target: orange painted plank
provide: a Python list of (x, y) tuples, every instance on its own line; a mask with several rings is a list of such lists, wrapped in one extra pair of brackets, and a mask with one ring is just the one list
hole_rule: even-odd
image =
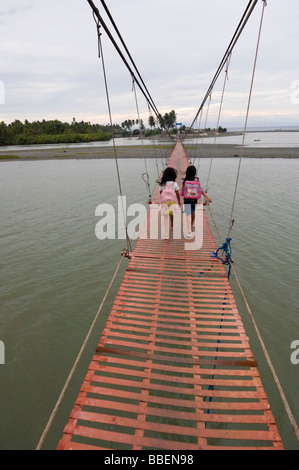
[[(282, 449), (283, 447), (249, 343), (224, 267), (219, 260), (210, 258), (211, 252), (218, 249), (204, 211), (203, 244), (201, 249), (189, 251), (185, 249), (185, 240), (138, 239), (98, 346), (89, 368), (58, 448), (67, 450), (130, 449), (198, 450), (227, 449)], [(188, 161), (182, 145), (178, 142), (168, 163), (179, 170), (178, 183), (182, 180)], [(158, 190), (152, 202), (159, 203)]]

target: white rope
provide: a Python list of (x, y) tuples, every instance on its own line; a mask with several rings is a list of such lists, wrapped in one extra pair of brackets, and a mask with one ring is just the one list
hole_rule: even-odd
[[(206, 129), (207, 123), (209, 112), (210, 105), (212, 97), (212, 90), (209, 97), (208, 107), (207, 108), (205, 121), (205, 125), (204, 129)], [(200, 161), (201, 160), (199, 160), (197, 168), (197, 172), (198, 172)], [(203, 135), (202, 137), (202, 145), (203, 143)]]
[(251, 82), (248, 102), (246, 116), (244, 129), (242, 142), (241, 153), (239, 160), (239, 162), (236, 180), (234, 193), (231, 211), (229, 222), (229, 227), (227, 237), (228, 238), (233, 225), (233, 215), (236, 199), (237, 190), (239, 182), (241, 165), (242, 160), (244, 152), (244, 147), (247, 127), (252, 95), (254, 81), (257, 61), (259, 49), (261, 35), (263, 23), (264, 15), (265, 8), (267, 5), (265, 1), (263, 1), (263, 5), (261, 18), (255, 55), (253, 70)]
[[(228, 72), (230, 64), (232, 52), (231, 52), (227, 60), (227, 66), (226, 66), (224, 82), (223, 86), (221, 99), (218, 116), (217, 125), (215, 130), (214, 145), (213, 150), (215, 147), (217, 138), (217, 134), (219, 127), (223, 104), (224, 97), (226, 85), (228, 80)], [(209, 170), (208, 175), (206, 187), (206, 192), (208, 192), (208, 188), (211, 171), (213, 161), (213, 157), (212, 155), (210, 162)]]
[(108, 295), (111, 289), (125, 257), (123, 255), (119, 264), (114, 274), (107, 290), (97, 313), (88, 332), (86, 337), (75, 361), (70, 373), (62, 390), (43, 433), (37, 446), (35, 450), (41, 450), (42, 447), (54, 420), (60, 406), (73, 376), (80, 360), (87, 344), (89, 340), (95, 325), (105, 303)]
[[(235, 278), (246, 308), (256, 333), (269, 368), (279, 393), (287, 414), (294, 431), (296, 437), (299, 443), (299, 430), (296, 422), (288, 402), (281, 385), (271, 360), (266, 348), (260, 332), (256, 323), (248, 302), (245, 295), (240, 282), (238, 278), (235, 269), (230, 262), (230, 266)], [(210, 214), (219, 237), (221, 243), (223, 244), (223, 240), (216, 222), (211, 210), (210, 205), (208, 205), (208, 209)]]
[[(235, 270), (230, 262), (230, 266), (236, 280), (238, 287), (255, 330), (266, 360), (279, 393), (298, 442), (299, 442), (299, 430), (296, 422), (288, 402), (281, 385), (271, 360), (264, 343), (245, 295)], [(241, 157), (240, 157), (236, 182), (234, 195), (230, 219), (228, 237), (233, 224), (233, 213), (235, 204), (237, 188), (239, 181), (241, 162), (243, 155), (245, 141), (245, 137), (247, 126), (252, 94), (254, 80), (257, 61), (259, 48), (264, 15), (265, 8), (268, 4), (264, 0), (258, 37), (255, 57), (252, 77), (249, 96), (245, 125), (243, 136)], [(210, 206), (208, 204), (208, 208), (219, 237), (223, 245), (223, 241), (211, 210)]]
[[(135, 84), (135, 80), (133, 76), (132, 77), (132, 86), (134, 93), (138, 119), (139, 125), (139, 129), (141, 137), (143, 157), (145, 166), (145, 174), (147, 177), (146, 185), (149, 192), (149, 201), (151, 204), (151, 197), (150, 178), (147, 165), (147, 161), (145, 155), (144, 139), (143, 136), (142, 122), (140, 118), (140, 115), (138, 102), (136, 89)], [(149, 103), (147, 101), (147, 103), (149, 107)]]
[(127, 245), (127, 251), (132, 251), (130, 242), (128, 234), (128, 228), (126, 222), (126, 215), (124, 205), (124, 198), (123, 198), (121, 181), (119, 168), (115, 141), (114, 130), (110, 101), (106, 71), (102, 45), (99, 20), (98, 22), (96, 18), (94, 14), (93, 14), (97, 27), (98, 34), (98, 38), (99, 56), (101, 58), (103, 73), (106, 94), (108, 110), (113, 144), (115, 162), (119, 188), (121, 198), (121, 202), (123, 214), (124, 228), (125, 228)]

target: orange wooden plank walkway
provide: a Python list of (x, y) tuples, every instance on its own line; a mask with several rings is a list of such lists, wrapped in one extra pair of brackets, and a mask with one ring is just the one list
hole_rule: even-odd
[[(82, 449), (145, 450), (162, 449), (166, 450), (233, 449), (283, 449), (282, 444), (249, 344), (223, 265), (219, 260), (209, 257), (217, 247), (204, 212), (203, 247), (197, 250), (185, 250), (185, 239), (139, 239), (111, 311), (109, 318), (59, 445), (58, 450)], [(178, 141), (168, 164), (178, 169), (180, 182), (188, 163), (182, 144)], [(158, 202), (158, 193), (153, 202)]]

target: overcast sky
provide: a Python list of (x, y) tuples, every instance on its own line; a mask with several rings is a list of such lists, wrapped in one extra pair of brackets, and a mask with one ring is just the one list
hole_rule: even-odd
[[(0, 0), (0, 44), (1, 58), (0, 81), (0, 121), (56, 119), (69, 122), (73, 119), (107, 124), (109, 120), (101, 64), (97, 56), (97, 41), (96, 26), (87, 0)], [(191, 124), (247, 5), (249, 0), (106, 0), (107, 5), (161, 114), (175, 109), (179, 122)], [(249, 122), (249, 126), (261, 126), (299, 125), (299, 0), (268, 0), (265, 14)], [(242, 127), (244, 123), (258, 32), (263, 4), (260, 0), (232, 56), (220, 124), (226, 127)], [(103, 44), (113, 121), (119, 123), (128, 118), (137, 119), (137, 110), (130, 75), (103, 30)], [(213, 92), (208, 123), (209, 127), (216, 127), (223, 80), (222, 74)], [(138, 92), (138, 107), (143, 118), (148, 119), (148, 107)], [(99, 0), (94, 0), (105, 20), (107, 19)]]

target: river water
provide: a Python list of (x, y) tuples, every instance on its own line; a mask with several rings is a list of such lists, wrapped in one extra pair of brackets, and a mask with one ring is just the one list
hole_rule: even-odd
[[(45, 427), (117, 266), (125, 240), (99, 240), (94, 233), (98, 219), (95, 215), (96, 207), (103, 202), (115, 205), (119, 193), (114, 160), (99, 160), (21, 161), (1, 162), (0, 185), (1, 230), (0, 257), (1, 262), (0, 283), (1, 308), (0, 317), (0, 339), (5, 347), (5, 364), (0, 365), (0, 449), (34, 449)], [(299, 399), (298, 394), (299, 366), (291, 361), (291, 343), (299, 338), (298, 291), (298, 181), (299, 159), (243, 159), (234, 214), (235, 223), (231, 235), (235, 268), (280, 381), (296, 420), (299, 425)], [(100, 337), (126, 265), (118, 277), (68, 390), (44, 446), (45, 449), (56, 449)], [(286, 449), (299, 449), (242, 301), (232, 277), (231, 282), (270, 403)], [(238, 161), (234, 159), (214, 159), (212, 166), (209, 193), (213, 200), (212, 207), (215, 218), (224, 238), (227, 230), (236, 178)], [(122, 189), (128, 204), (147, 201), (148, 192), (141, 175), (145, 172), (143, 159), (119, 160)], [(199, 176), (204, 187), (211, 161), (204, 159), (199, 162)], [(147, 163), (152, 185), (157, 177), (156, 162), (150, 159)]]
[[(244, 144), (248, 147), (259, 148), (287, 147), (292, 148), (299, 148), (299, 128), (294, 127), (293, 131), (286, 129), (280, 131), (257, 129), (246, 132)], [(83, 148), (87, 147), (92, 148), (105, 147), (109, 147), (113, 146), (113, 140), (108, 141), (70, 144), (63, 145), (59, 144), (55, 144), (23, 146), (0, 146), (0, 155), (9, 151), (18, 151), (36, 149), (36, 150), (47, 149), (75, 148)], [(242, 145), (243, 136), (241, 129), (234, 129), (231, 131), (236, 133), (235, 135), (227, 134), (217, 135), (217, 144), (221, 144)], [(132, 138), (116, 138), (114, 142), (118, 146), (141, 145), (141, 140), (137, 137)], [(197, 143), (214, 144), (216, 137), (208, 137), (201, 134), (194, 138), (185, 140), (185, 143)], [(166, 144), (162, 140), (146, 139), (146, 145), (153, 145)]]

